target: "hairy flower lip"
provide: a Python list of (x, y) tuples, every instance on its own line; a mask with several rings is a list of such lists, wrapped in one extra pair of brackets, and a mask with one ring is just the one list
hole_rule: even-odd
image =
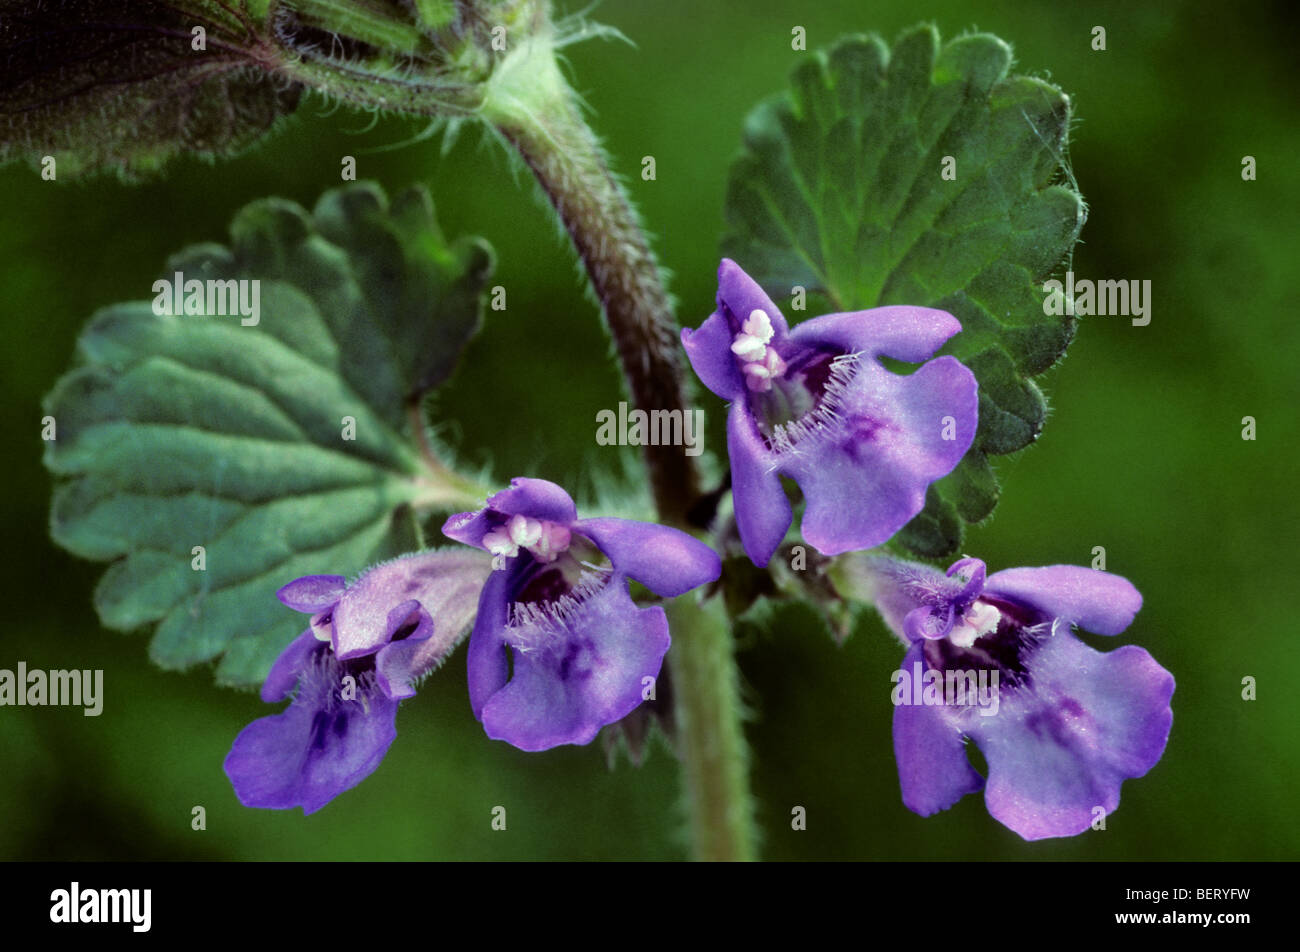
[[(292, 702), (284, 711), (251, 722), (237, 736), (222, 766), (244, 806), (273, 809), (301, 808), (306, 815), (317, 811), (338, 795), (359, 783), (378, 767), (396, 735), (395, 719), (398, 703), (378, 689), (373, 671), (359, 671), (338, 660), (328, 645), (315, 639), (310, 629), (297, 638), (276, 663), (282, 670), (272, 672), (263, 688), (263, 700), (283, 688), (285, 694), (299, 686)], [(345, 676), (354, 678), (352, 699), (337, 690)]]

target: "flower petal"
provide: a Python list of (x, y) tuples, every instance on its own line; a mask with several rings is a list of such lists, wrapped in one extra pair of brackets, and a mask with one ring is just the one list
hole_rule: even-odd
[(494, 520), (492, 513), (486, 508), (475, 511), (455, 514), (447, 519), (442, 528), (443, 534), (449, 539), (477, 548), (488, 549), (484, 542), (484, 537), (499, 525), (499, 520)]
[(967, 720), (965, 731), (976, 741), (989, 765), (986, 800), (990, 814), (1027, 840), (1075, 835), (1089, 828), (1100, 809), (1107, 815), (1118, 806), (1121, 782), (1144, 775), (1163, 755), (1172, 722), (1170, 703), (1175, 679), (1142, 648), (1129, 645), (1107, 653), (1097, 652), (1065, 631), (1049, 638), (1031, 655), (1031, 683), (1003, 701), (997, 716)]
[(719, 311), (714, 313), (696, 329), (682, 328), (681, 341), (694, 371), (707, 388), (722, 399), (729, 400), (742, 397), (746, 388), (734, 354), (732, 350), (733, 332), (725, 315)]
[(316, 811), (336, 796), (358, 783), (375, 770), (395, 737), (396, 703), (374, 689), (348, 701), (333, 701), (331, 695), (339, 686), (334, 678), (318, 678), (311, 691), (302, 692), (284, 713), (253, 721), (237, 737), (223, 765), (241, 803), (250, 807), (285, 809), (300, 806), (307, 815)]
[(966, 606), (983, 592), (986, 581), (987, 567), (981, 559), (965, 557), (952, 564), (946, 572), (946, 576), (951, 579), (966, 580), (960, 589), (952, 594), (952, 604)]
[(562, 629), (546, 633), (552, 641), (526, 650), (514, 650), (514, 673), (507, 685), (491, 696), (481, 711), (485, 733), (527, 751), (545, 750), (563, 744), (587, 744), (602, 727), (624, 717), (642, 702), (643, 678), (657, 678), (670, 641), (666, 616), (660, 607), (640, 609), (631, 601), (625, 580), (616, 574), (600, 592), (590, 597)]
[(421, 672), (414, 671), (410, 661), (415, 655), (432, 637), (435, 631), (435, 624), (429, 613), (416, 600), (409, 600), (391, 611), (389, 617), (390, 636), (414, 624), (414, 629), (405, 637), (395, 642), (390, 641), (380, 648), (375, 657), (375, 670), (377, 683), (386, 696), (394, 701), (415, 695), (414, 682)]
[[(903, 803), (909, 809), (922, 816), (929, 816), (950, 807), (965, 795), (983, 789), (984, 779), (969, 764), (960, 731), (945, 718), (941, 706), (902, 704), (895, 707), (893, 719), (893, 739)], [(918, 642), (908, 650), (901, 669), (910, 675), (924, 658), (923, 647)]]
[[(415, 693), (414, 682), (439, 666), (457, 645), (473, 623), (489, 560), (484, 559), (477, 553), (465, 552), (484, 567), (483, 575), (466, 572), (445, 574), (433, 588), (422, 593), (418, 611), (423, 616), (417, 629), (406, 639), (386, 644), (376, 655), (376, 676), (380, 688), (393, 700), (411, 696)], [(424, 627), (426, 618), (430, 627)]]
[[(837, 424), (799, 444), (781, 460), (781, 470), (797, 480), (808, 504), (800, 528), (804, 538), (825, 555), (873, 547), (888, 540), (924, 507), (927, 485), (947, 474), (958, 464), (974, 438), (978, 411), (977, 384), (971, 372), (952, 357), (944, 357), (930, 362), (908, 377), (893, 374), (872, 360), (862, 363), (841, 395)], [(954, 432), (955, 439), (945, 439), (945, 430)]]
[(519, 515), (538, 520), (546, 520), (567, 528), (577, 517), (576, 508), (571, 498), (561, 487), (550, 481), (522, 477), (512, 479), (510, 487), (492, 495), (483, 509), (456, 514), (447, 519), (442, 528), (444, 535), (455, 541), (479, 548), (484, 548), (484, 536), (503, 523), (502, 517)]
[(298, 578), (279, 589), (276, 594), (278, 599), (287, 606), (297, 611), (314, 614), (325, 610), (332, 606), (344, 592), (346, 581), (343, 576), (331, 575), (312, 575)]
[(909, 641), (930, 640), (945, 638), (953, 628), (954, 620), (954, 611), (951, 603), (940, 606), (924, 605), (912, 610), (904, 617), (902, 625), (904, 634)]
[(882, 355), (899, 360), (917, 363), (927, 360), (946, 341), (962, 329), (955, 317), (944, 311), (925, 307), (903, 306), (888, 306), (863, 311), (829, 314), (800, 323), (791, 333), (792, 342), (805, 346), (834, 350), (844, 353), (860, 353), (874, 358)]
[(1142, 596), (1128, 579), (1102, 571), (1073, 565), (1054, 565), (1044, 567), (1007, 569), (991, 575), (984, 586), (985, 593), (1028, 605), (1051, 617), (1063, 619), (1088, 631), (1103, 635), (1117, 635), (1128, 627), (1142, 604)]
[(615, 518), (593, 518), (575, 522), (574, 529), (589, 538), (609, 559), (617, 573), (633, 578), (660, 596), (675, 597), (719, 577), (721, 569), (720, 557), (712, 548), (680, 530), (654, 524)]
[(767, 315), (773, 330), (773, 342), (783, 340), (789, 333), (788, 325), (781, 312), (759, 285), (735, 261), (723, 258), (719, 266), (717, 299), (719, 310), (730, 313), (734, 326), (732, 333), (739, 332), (754, 310), (761, 310)]
[[(374, 653), (388, 643), (401, 619), (391, 620), (389, 615), (403, 603), (416, 601), (434, 620), (450, 598), (456, 597), (472, 604), (476, 599), (476, 589), (490, 572), (490, 559), (481, 553), (457, 549), (435, 549), (406, 556), (373, 567), (347, 589), (333, 611), (333, 648), (341, 661)], [(409, 615), (413, 609), (408, 607), (401, 615)]]
[(488, 508), (505, 516), (521, 515), (541, 520), (547, 520), (567, 527), (577, 518), (576, 508), (572, 499), (561, 486), (546, 480), (522, 477), (511, 479), (510, 488), (496, 493), (488, 499)]
[(760, 567), (766, 566), (784, 537), (792, 521), (792, 510), (773, 460), (757, 430), (745, 402), (739, 399), (731, 405), (727, 420), (728, 449), (731, 468), (735, 519), (745, 551), (753, 563)]
[(275, 703), (286, 698), (298, 682), (300, 675), (310, 661), (314, 649), (323, 643), (315, 636), (313, 629), (309, 628), (298, 636), (286, 647), (273, 664), (261, 688), (260, 697), (265, 703)]
[(478, 720), (483, 720), (483, 707), (492, 696), (507, 684), (510, 669), (504, 637), (510, 602), (519, 574), (527, 564), (528, 556), (513, 560), (505, 569), (492, 572), (481, 590), (476, 616), (467, 651), (468, 688), (472, 711)]

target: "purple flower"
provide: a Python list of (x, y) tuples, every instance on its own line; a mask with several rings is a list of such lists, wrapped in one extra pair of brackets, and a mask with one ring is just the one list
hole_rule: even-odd
[(311, 615), (309, 627), (284, 650), (272, 667), (261, 690), (262, 701), (273, 704), (297, 690), (289, 707), (283, 713), (258, 719), (238, 734), (223, 766), (244, 806), (282, 809), (300, 806), (309, 815), (374, 772), (395, 736), (395, 717), (399, 701), (415, 694), (415, 682), (438, 666), (460, 640), (473, 619), (476, 597), (490, 569), (489, 561), (476, 553), (454, 550), (435, 550), (406, 556), (370, 569), (349, 586), (341, 576), (305, 576), (285, 586), (276, 594), (286, 606)]
[(540, 479), (513, 479), (510, 488), (491, 496), (482, 510), (453, 516), (443, 528), (447, 537), (492, 552), (496, 569), (483, 587), (468, 651), (468, 677), (471, 706), (489, 736), (528, 751), (590, 742), (602, 726), (622, 719), (640, 703), (660, 670), (670, 640), (665, 612), (660, 607), (640, 608), (630, 598), (628, 579), (634, 579), (662, 597), (679, 595), (720, 576), (720, 559), (712, 549), (677, 529), (615, 518), (578, 519), (574, 502), (560, 486)]
[[(952, 356), (928, 360), (943, 343), (962, 328), (947, 312), (921, 307), (897, 306), (820, 316), (791, 329), (764, 291), (734, 262), (724, 258), (719, 269), (718, 309), (696, 330), (683, 329), (682, 340), (695, 372), (711, 391), (731, 403), (727, 424), (735, 515), (743, 546), (755, 564), (766, 565), (792, 523), (792, 511), (779, 477), (788, 476), (800, 486), (807, 504), (800, 529), (805, 540), (827, 556), (883, 544), (923, 508), (927, 485), (952, 471), (972, 443), (978, 419), (977, 383), (971, 372)], [(878, 361), (881, 356), (916, 363), (929, 360), (911, 375), (892, 374)]]
[[(1102, 654), (1074, 637), (1071, 625), (1105, 636), (1124, 632), (1141, 606), (1141, 595), (1127, 579), (1100, 571), (1067, 565), (1003, 570), (986, 578), (984, 562), (971, 558), (959, 560), (945, 575), (930, 567), (879, 557), (863, 557), (879, 611), (909, 647), (901, 670), (895, 676), (893, 736), (903, 800), (908, 809), (927, 816), (951, 806), (965, 794), (983, 789), (989, 814), (1028, 840), (1078, 834), (1118, 806), (1121, 782), (1144, 775), (1163, 755), (1172, 722), (1173, 677), (1143, 649), (1130, 644)], [(987, 783), (968, 763), (962, 739), (973, 740), (988, 763)], [(968, 693), (971, 685), (991, 682), (994, 697)]]

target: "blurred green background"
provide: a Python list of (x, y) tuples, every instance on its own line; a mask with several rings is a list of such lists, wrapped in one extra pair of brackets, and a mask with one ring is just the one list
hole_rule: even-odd
[[(813, 49), (846, 32), (877, 30), (888, 40), (922, 18), (936, 21), (945, 39), (970, 28), (996, 32), (1015, 46), (1020, 71), (1047, 76), (1072, 95), (1077, 112), (1072, 165), (1091, 210), (1073, 265), (1077, 277), (1151, 279), (1154, 317), (1146, 328), (1109, 316), (1084, 320), (1066, 361), (1043, 381), (1054, 410), (1039, 444), (1017, 457), (996, 459), (1005, 493), (993, 521), (969, 533), (966, 550), (998, 567), (1090, 562), (1094, 545), (1145, 593), (1145, 607), (1120, 642), (1139, 642), (1177, 676), (1172, 735), (1164, 758), (1145, 779), (1128, 781), (1106, 831), (1028, 845), (990, 818), (977, 796), (930, 820), (911, 815), (899, 800), (890, 736), (889, 678), (902, 652), (873, 617), (839, 648), (797, 612), (741, 649), (758, 806), (768, 859), (1300, 859), (1300, 737), (1295, 699), (1300, 643), (1295, 626), (1297, 503), (1296, 224), (1300, 201), (1295, 22), (1283, 4), (912, 2), (606, 2), (593, 12), (636, 43), (591, 42), (567, 50), (573, 77), (653, 233), (684, 323), (694, 325), (711, 311), (726, 171), (751, 105), (786, 86), (792, 26), (805, 26)], [(0, 353), (0, 409), (9, 456), (0, 508), (6, 552), (0, 667), (104, 668), (106, 703), (99, 719), (72, 708), (0, 708), (0, 859), (202, 859), (683, 858), (676, 762), (658, 745), (642, 768), (607, 768), (599, 745), (528, 755), (486, 738), (468, 710), (462, 649), (398, 715), (399, 737), (377, 774), (315, 815), (247, 810), (237, 804), (220, 764), (240, 727), (272, 710), (251, 696), (215, 688), (209, 670), (167, 673), (146, 663), (146, 637), (102, 631), (90, 603), (102, 566), (75, 560), (47, 540), (50, 478), (40, 464), (39, 400), (69, 363), (80, 324), (100, 305), (142, 297), (167, 255), (194, 241), (223, 240), (231, 213), (257, 196), (282, 194), (308, 206), (338, 182), (341, 155), (392, 193), (417, 180), (430, 183), (447, 234), (481, 233), (495, 246), (510, 308), (489, 318), (439, 405), (445, 435), (471, 463), (490, 463), (498, 479), (532, 473), (583, 490), (618, 451), (594, 445), (594, 412), (621, 399), (606, 339), (565, 245), (526, 177), (475, 132), (444, 155), (437, 140), (376, 152), (419, 131), (417, 125), (328, 110), (311, 100), (257, 151), (221, 165), (179, 160), (161, 180), (130, 188), (110, 179), (50, 184), (25, 167), (0, 170), (0, 285), (11, 333)], [(722, 428), (719, 402), (705, 401), (714, 446)], [(639, 180), (640, 158), (655, 155), (658, 181)], [(1256, 156), (1259, 181), (1241, 181), (1241, 157)], [(508, 831), (490, 830), (492, 806), (507, 806)], [(1090, 50), (1092, 26), (1106, 26), (1108, 50)], [(807, 831), (789, 829), (792, 806), (807, 808)], [(190, 830), (192, 806), (206, 807), (207, 831)], [(1241, 679), (1258, 678), (1258, 700), (1242, 700)], [(1257, 418), (1258, 440), (1240, 439), (1245, 415)]]

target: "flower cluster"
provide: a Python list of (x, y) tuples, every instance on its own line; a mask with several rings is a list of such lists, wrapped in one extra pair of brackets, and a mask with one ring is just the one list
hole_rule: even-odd
[[(1073, 635), (1074, 626), (1104, 636), (1124, 632), (1142, 604), (1137, 588), (1119, 576), (1068, 565), (987, 573), (981, 560), (963, 557), (946, 571), (863, 551), (886, 542), (923, 508), (928, 486), (954, 469), (972, 445), (978, 421), (978, 387), (972, 372), (951, 356), (933, 356), (961, 327), (950, 314), (926, 307), (888, 307), (816, 317), (792, 329), (764, 291), (733, 262), (722, 261), (715, 313), (681, 338), (692, 365), (707, 388), (730, 403), (726, 429), (735, 522), (745, 552), (758, 567), (767, 565), (793, 523), (793, 506), (780, 479), (790, 477), (803, 493), (802, 537), (828, 558), (834, 590), (873, 603), (906, 647), (896, 679), (893, 737), (903, 803), (928, 816), (981, 789), (990, 814), (1026, 839), (1075, 835), (1117, 807), (1122, 781), (1145, 774), (1161, 757), (1171, 729), (1173, 677), (1139, 646), (1098, 653)], [(621, 721), (651, 695), (671, 641), (664, 609), (632, 599), (632, 579), (661, 598), (673, 598), (719, 578), (722, 563), (714, 549), (678, 529), (615, 518), (581, 518), (565, 489), (544, 479), (516, 478), (478, 510), (454, 515), (443, 526), (444, 535), (468, 548), (420, 553), (375, 567), (351, 584), (336, 576), (301, 577), (278, 592), (283, 603), (310, 616), (308, 627), (275, 662), (261, 693), (267, 703), (294, 696), (287, 710), (251, 723), (237, 738), (225, 766), (242, 803), (313, 811), (375, 770), (394, 738), (396, 708), (468, 632), (469, 705), (488, 736), (529, 752), (591, 741), (603, 727)], [(967, 760), (966, 742), (977, 745), (989, 766), (986, 779)], [(921, 365), (905, 376), (885, 368), (883, 358)]]
[(635, 604), (627, 580), (635, 579), (660, 596), (673, 597), (719, 577), (720, 559), (710, 547), (675, 529), (615, 518), (578, 519), (573, 501), (556, 483), (518, 478), (480, 510), (451, 518), (444, 529), (449, 538), (477, 549), (429, 551), (377, 566), (349, 586), (340, 576), (308, 576), (287, 584), (277, 595), (289, 607), (311, 616), (308, 627), (276, 660), (262, 688), (261, 698), (270, 704), (295, 694), (287, 711), (254, 721), (236, 739), (224, 767), (241, 802), (248, 806), (316, 810), (375, 771), (393, 741), (398, 702), (415, 694), (415, 684), (449, 654), (473, 622), (469, 651), (469, 691), (472, 708), (490, 736), (530, 751), (590, 742), (599, 730), (631, 713), (658, 676), (670, 641), (664, 609)]

